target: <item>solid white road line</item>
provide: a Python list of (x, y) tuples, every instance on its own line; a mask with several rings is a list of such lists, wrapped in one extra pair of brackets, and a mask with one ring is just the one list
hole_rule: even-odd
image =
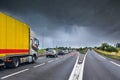
[(34, 66), (34, 68), (41, 67), (39, 66), (45, 65), (45, 63), (41, 63), (41, 64)]
[(74, 75), (75, 71), (79, 58), (79, 55), (76, 60), (75, 64), (72, 71), (68, 80), (73, 80)]
[(54, 61), (55, 60), (52, 60), (48, 61), (48, 63), (50, 63)]
[(30, 69), (25, 69), (20, 71), (19, 71), (8, 75), (0, 78), (1, 79), (6, 79), (7, 78), (15, 75), (21, 73), (29, 70)]
[(110, 61), (111, 63), (119, 67), (120, 67), (120, 65), (112, 61)]
[(83, 60), (80, 73), (78, 80), (83, 80), (83, 76), (84, 68), (86, 57), (88, 53), (86, 53)]

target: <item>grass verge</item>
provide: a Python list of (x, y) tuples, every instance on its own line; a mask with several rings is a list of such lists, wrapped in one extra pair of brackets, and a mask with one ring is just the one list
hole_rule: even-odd
[(80, 49), (79, 52), (83, 54), (84, 54), (89, 50), (87, 49)]
[(38, 49), (38, 55), (39, 57), (44, 55), (45, 51), (44, 49), (40, 49), (39, 51)]
[(102, 55), (106, 57), (120, 61), (120, 54), (119, 53), (111, 52), (101, 51), (103, 50), (94, 49), (95, 51)]

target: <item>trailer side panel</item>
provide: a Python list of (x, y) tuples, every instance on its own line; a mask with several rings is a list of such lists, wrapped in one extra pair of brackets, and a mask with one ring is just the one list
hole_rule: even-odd
[(29, 26), (24, 23), (13, 18), (2, 13), (0, 13), (0, 59), (2, 59), (6, 57), (18, 56), (27, 55), (29, 54), (29, 44), (30, 38), (29, 34), (30, 36)]

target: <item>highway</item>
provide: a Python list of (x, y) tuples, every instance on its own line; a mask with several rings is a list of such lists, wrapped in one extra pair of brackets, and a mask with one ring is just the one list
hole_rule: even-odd
[(100, 55), (94, 51), (92, 49), (90, 52), (90, 50), (86, 53), (88, 53), (86, 57), (84, 71), (83, 76), (83, 80), (120, 80), (120, 62), (118, 61), (107, 58)]
[(71, 54), (73, 55), (69, 54), (68, 54), (64, 56), (58, 56), (58, 58), (52, 58), (40, 57), (37, 61), (36, 63), (32, 64), (23, 64), (17, 68), (15, 69), (0, 69), (0, 79), (3, 80), (68, 80), (69, 77), (71, 73), (75, 63), (78, 55), (74, 53)]
[[(20, 65), (18, 68), (12, 69), (14, 68), (8, 69), (0, 69), (0, 80), (68, 80), (72, 71), (78, 55), (74, 53), (70, 54), (68, 54), (64, 56), (59, 56), (56, 58), (46, 58), (45, 56), (38, 58), (37, 62), (33, 64), (24, 64)], [(120, 71), (120, 62), (115, 60), (104, 57), (97, 53), (93, 50), (88, 50), (87, 55), (85, 61), (84, 69), (83, 74), (83, 80), (120, 80), (120, 75), (119, 77)]]

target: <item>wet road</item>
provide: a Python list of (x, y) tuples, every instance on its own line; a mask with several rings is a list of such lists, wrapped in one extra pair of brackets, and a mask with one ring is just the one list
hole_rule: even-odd
[(68, 80), (69, 77), (71, 73), (76, 60), (78, 55), (74, 53), (70, 53), (72, 54), (68, 54), (64, 56), (60, 56), (57, 58), (52, 58), (40, 57), (37, 61), (36, 63), (32, 64), (24, 64), (19, 67), (15, 69), (0, 69), (0, 79), (3, 80)]
[(120, 61), (113, 60), (102, 56), (95, 52), (96, 51), (90, 50), (92, 51), (89, 50), (86, 58), (85, 65), (84, 69), (83, 80), (120, 80)]

